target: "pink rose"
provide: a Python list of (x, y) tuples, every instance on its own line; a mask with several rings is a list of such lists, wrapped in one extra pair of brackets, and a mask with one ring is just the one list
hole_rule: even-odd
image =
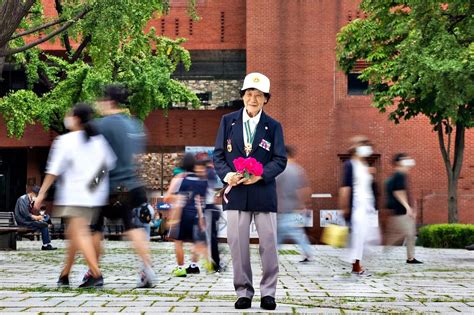
[(233, 163), (235, 168), (238, 173), (244, 173), (244, 172), (246, 168), (246, 159), (242, 157), (240, 157), (238, 158), (233, 160)]
[(250, 173), (250, 172), (253, 168), (256, 163), (258, 163), (255, 159), (250, 157), (245, 160), (245, 168), (248, 173)]
[(261, 176), (263, 173), (263, 165), (261, 163), (258, 162), (254, 165), (252, 173), (254, 176)]
[(254, 158), (247, 158), (246, 163), (246, 168), (247, 172), (251, 175), (260, 176), (263, 174), (263, 165)]

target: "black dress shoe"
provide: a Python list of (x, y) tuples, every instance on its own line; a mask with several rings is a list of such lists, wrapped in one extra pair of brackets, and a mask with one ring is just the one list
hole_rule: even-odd
[(42, 250), (55, 250), (58, 248), (51, 246), (53, 245), (49, 244), (47, 245), (43, 245), (41, 249)]
[(79, 288), (87, 289), (90, 288), (98, 288), (103, 286), (104, 284), (104, 280), (102, 275), (98, 276), (100, 277), (95, 278), (92, 276), (87, 279), (85, 283), (84, 281), (80, 286), (79, 284)]
[(235, 309), (246, 309), (251, 308), (251, 298), (241, 297), (236, 301), (235, 305)]
[(264, 296), (266, 297), (262, 297), (260, 307), (266, 310), (274, 310), (276, 309), (276, 305), (275, 298), (271, 296)]

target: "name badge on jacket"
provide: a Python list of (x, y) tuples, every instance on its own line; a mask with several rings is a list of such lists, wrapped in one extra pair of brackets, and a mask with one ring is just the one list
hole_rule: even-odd
[(266, 139), (262, 139), (259, 145), (259, 146), (268, 151), (270, 151), (271, 144), (270, 142), (265, 140)]

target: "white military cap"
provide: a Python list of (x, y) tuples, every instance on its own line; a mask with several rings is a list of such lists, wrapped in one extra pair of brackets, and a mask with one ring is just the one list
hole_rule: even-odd
[(265, 93), (269, 93), (270, 91), (270, 81), (268, 77), (260, 73), (254, 72), (252, 73), (247, 74), (244, 80), (243, 86), (241, 90), (251, 89), (252, 88), (257, 89), (262, 92)]

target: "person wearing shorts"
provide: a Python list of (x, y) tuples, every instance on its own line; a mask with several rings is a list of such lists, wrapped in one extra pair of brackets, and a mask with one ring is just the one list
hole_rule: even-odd
[(94, 232), (94, 243), (97, 253), (101, 254), (101, 241), (103, 237), (102, 231), (104, 223), (104, 218), (120, 218), (123, 222), (126, 237), (130, 240), (135, 251), (142, 261), (142, 267), (138, 279), (137, 288), (152, 288), (155, 275), (152, 266), (148, 239), (145, 231), (134, 223), (134, 209), (147, 201), (144, 185), (137, 177), (137, 166), (135, 160), (136, 155), (145, 152), (146, 135), (140, 123), (129, 115), (126, 109), (122, 108), (128, 101), (128, 91), (124, 85), (115, 84), (106, 86), (103, 93), (103, 98), (95, 102), (99, 112), (103, 117), (96, 122), (98, 132), (105, 137), (117, 157), (116, 167), (110, 171), (110, 192), (108, 205), (103, 208), (93, 226)]
[(67, 222), (66, 235), (70, 242), (66, 262), (58, 281), (58, 286), (69, 286), (69, 274), (75, 259), (75, 255), (78, 250), (82, 252), (90, 271), (90, 277), (78, 287), (83, 288), (101, 287), (103, 283), (103, 278), (98, 265), (97, 254), (95, 250), (89, 225), (99, 213), (99, 209), (106, 204), (109, 188), (107, 171), (115, 166), (115, 156), (104, 137), (98, 134), (90, 122), (93, 116), (93, 110), (88, 104), (76, 104), (71, 112), (67, 114), (64, 120), (64, 125), (70, 132), (60, 136), (55, 140), (50, 151), (46, 172), (46, 176), (37, 197), (34, 207), (39, 209), (46, 196), (48, 190), (59, 175), (61, 177), (57, 185), (55, 197), (55, 216), (64, 218)]
[[(183, 159), (183, 168), (186, 172), (181, 176), (175, 177), (170, 188), (175, 190), (170, 194), (175, 194), (172, 219), (170, 226), (170, 232), (169, 236), (174, 240), (177, 264), (177, 267), (173, 270), (173, 274), (178, 277), (185, 277), (189, 274), (201, 273), (197, 263), (200, 254), (205, 260), (205, 268), (209, 270), (212, 269), (212, 265), (208, 260), (208, 253), (206, 240), (204, 215), (203, 211), (205, 198), (207, 189), (207, 181), (196, 175), (206, 170), (205, 164), (201, 162), (197, 162), (192, 154), (188, 153)], [(193, 252), (192, 261), (188, 268), (184, 268), (184, 255), (183, 242), (193, 242)]]

